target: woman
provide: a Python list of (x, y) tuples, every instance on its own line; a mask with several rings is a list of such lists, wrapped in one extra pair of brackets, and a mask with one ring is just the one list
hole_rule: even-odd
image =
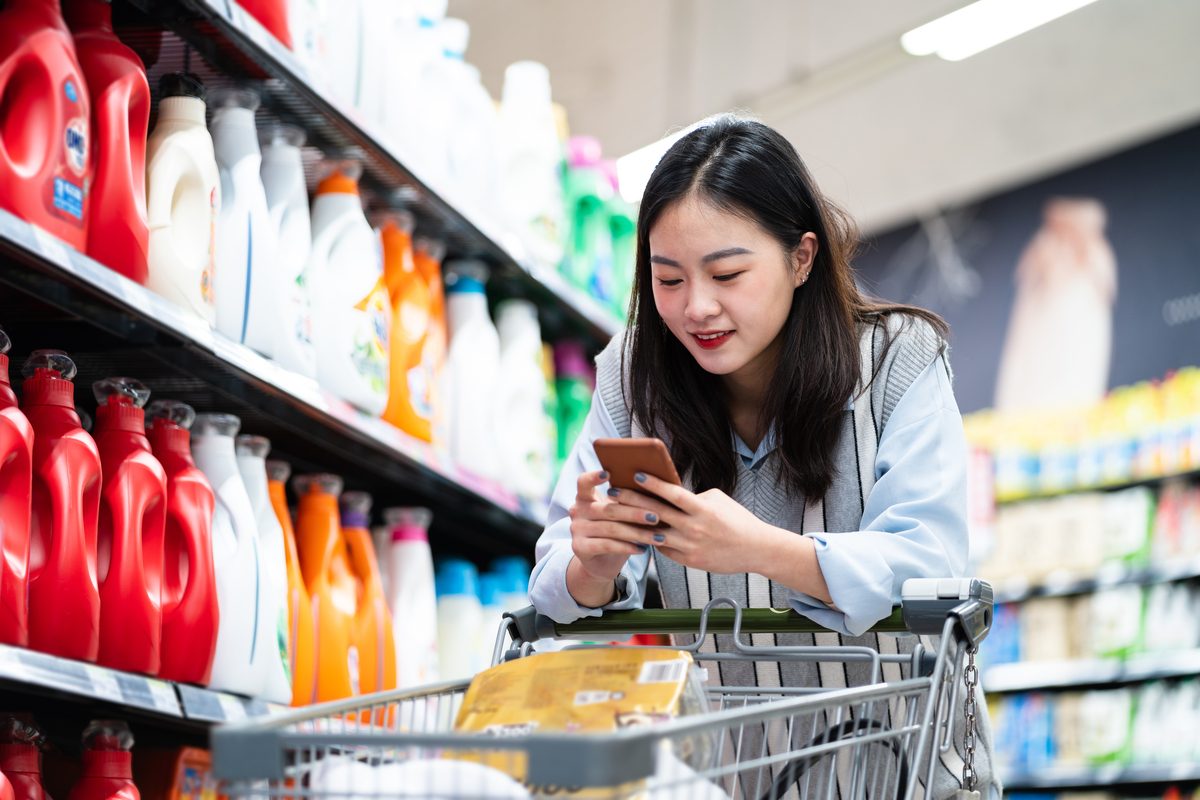
[[(628, 329), (597, 358), (597, 387), (589, 418), (557, 485), (547, 528), (539, 541), (529, 592), (537, 609), (562, 623), (611, 610), (641, 608), (652, 557), (666, 607), (703, 607), (712, 597), (729, 596), (748, 606), (788, 606), (837, 633), (753, 637), (753, 644), (864, 644), (887, 652), (911, 650), (915, 637), (862, 636), (876, 622), (889, 615), (905, 578), (961, 576), (967, 563), (965, 444), (947, 360), (945, 323), (929, 311), (869, 301), (856, 287), (850, 262), (856, 236), (849, 218), (821, 195), (795, 150), (781, 135), (758, 122), (725, 116), (682, 137), (660, 161), (646, 187), (639, 212), (636, 274)], [(642, 491), (608, 489), (591, 443), (597, 438), (647, 435), (665, 440), (687, 489), (639, 475)], [(723, 685), (846, 687), (863, 681), (862, 664), (834, 670), (803, 662), (766, 663), (724, 662), (719, 669)], [(952, 749), (933, 792), (938, 797), (957, 790), (962, 761)], [(991, 777), (988, 753), (976, 753), (981, 789)], [(717, 649), (733, 649), (730, 637), (717, 637)]]

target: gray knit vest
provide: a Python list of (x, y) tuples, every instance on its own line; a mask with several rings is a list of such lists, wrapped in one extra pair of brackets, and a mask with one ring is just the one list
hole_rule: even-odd
[[(765, 522), (796, 533), (860, 531), (865, 502), (874, 484), (876, 454), (882, 433), (895, 407), (917, 376), (936, 360), (949, 373), (946, 344), (924, 320), (893, 314), (887, 322), (864, 327), (860, 337), (861, 375), (852, 410), (845, 410), (835, 451), (837, 469), (824, 498), (789, 497), (781, 477), (781, 464), (777, 449), (752, 468), (737, 459), (738, 479), (731, 497)], [(687, 568), (653, 550), (664, 607), (701, 608), (713, 597), (730, 597), (745, 607), (788, 607), (788, 589), (755, 574), (720, 575)], [(725, 686), (842, 688), (862, 685), (868, 681), (868, 665), (803, 662), (736, 661), (719, 663), (719, 682)], [(627, 358), (623, 333), (617, 335), (597, 358), (597, 393), (621, 437), (666, 436), (645, 431), (630, 412)], [(868, 634), (859, 638), (830, 633), (809, 634), (752, 634), (751, 645), (810, 646), (866, 645), (883, 653), (911, 653), (917, 642), (917, 636)], [(954, 736), (958, 744), (943, 756), (932, 797), (950, 797), (961, 785), (961, 736)], [(983, 745), (975, 755), (981, 788), (991, 779), (991, 736), (984, 719)], [(732, 636), (712, 636), (700, 649), (705, 652), (734, 650)], [(884, 724), (903, 719), (904, 709), (895, 703), (881, 712)], [(902, 677), (898, 664), (884, 667), (884, 680), (895, 681)], [(825, 790), (810, 786), (810, 793), (821, 797)], [(963, 724), (961, 707), (956, 714), (959, 732)], [(838, 794), (844, 797), (848, 787), (841, 780)], [(925, 638), (926, 647), (936, 646), (936, 639)]]

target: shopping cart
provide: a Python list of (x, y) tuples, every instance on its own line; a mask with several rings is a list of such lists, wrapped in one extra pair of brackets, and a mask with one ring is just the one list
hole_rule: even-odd
[[(452, 730), (469, 681), (447, 682), (408, 691), (385, 692), (225, 725), (212, 731), (214, 769), (229, 796), (237, 798), (514, 798), (523, 797), (650, 798), (890, 798), (955, 795), (938, 786), (943, 755), (961, 743), (952, 741), (956, 711), (966, 722), (961, 751), (964, 785), (974, 789), (975, 710), (977, 678), (973, 655), (992, 623), (992, 589), (979, 579), (916, 579), (904, 583), (901, 606), (873, 631), (921, 635), (912, 652), (884, 654), (870, 647), (759, 647), (742, 641), (745, 635), (823, 631), (790, 610), (739, 608), (729, 600), (716, 599), (703, 610), (630, 611), (559, 625), (528, 610), (507, 615), (496, 644), (496, 661), (529, 656), (540, 639), (566, 636), (608, 640), (622, 633), (691, 634), (695, 644), (685, 645), (699, 665), (741, 661), (851, 666), (866, 677), (862, 684), (833, 690), (808, 687), (708, 686), (709, 712), (603, 734), (532, 733), (501, 737)], [(733, 649), (706, 653), (706, 636), (732, 633)], [(523, 787), (508, 775), (524, 776)]]

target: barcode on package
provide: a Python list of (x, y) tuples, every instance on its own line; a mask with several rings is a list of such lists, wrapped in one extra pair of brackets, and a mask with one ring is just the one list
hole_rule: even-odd
[(638, 681), (639, 684), (656, 683), (678, 683), (684, 677), (689, 661), (682, 659), (668, 661), (648, 662), (643, 664), (641, 670)]

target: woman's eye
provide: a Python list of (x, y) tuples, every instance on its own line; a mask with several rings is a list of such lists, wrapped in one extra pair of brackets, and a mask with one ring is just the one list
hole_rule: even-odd
[(745, 271), (740, 271), (736, 272), (727, 274), (714, 276), (715, 280), (725, 282), (730, 281), (742, 274)]
[(662, 286), (667, 287), (676, 286), (682, 283), (682, 279), (658, 279), (658, 283)]

